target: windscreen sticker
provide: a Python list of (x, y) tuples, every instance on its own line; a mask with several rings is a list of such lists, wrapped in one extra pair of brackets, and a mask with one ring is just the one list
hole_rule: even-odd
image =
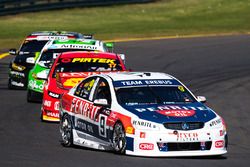
[(114, 81), (114, 86), (117, 87), (125, 87), (138, 86), (155, 85), (180, 85), (180, 83), (179, 82), (175, 80), (165, 79), (155, 79), (151, 80), (130, 80), (118, 81)]
[(71, 63), (69, 62), (76, 63), (80, 63), (78, 62), (83, 63), (104, 63), (114, 66), (115, 64), (115, 59), (98, 58), (74, 58), (72, 59), (68, 58), (65, 58), (61, 59), (61, 62), (64, 63)]
[(178, 86), (178, 88), (181, 92), (185, 92), (185, 90), (183, 86)]
[(64, 40), (69, 38), (66, 36), (37, 36), (37, 40)]
[(99, 47), (90, 45), (76, 44), (55, 44), (51, 47), (56, 48), (63, 49), (67, 48), (65, 49), (79, 49), (94, 50), (98, 50), (98, 48)]

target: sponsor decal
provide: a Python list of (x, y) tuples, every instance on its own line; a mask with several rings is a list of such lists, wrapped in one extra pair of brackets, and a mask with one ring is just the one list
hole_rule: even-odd
[(181, 92), (185, 92), (185, 90), (183, 86), (178, 86), (178, 88)]
[(146, 133), (144, 132), (140, 132), (140, 138), (146, 138)]
[(48, 91), (48, 95), (54, 98), (60, 99), (58, 98), (60, 98), (60, 94), (54, 93), (50, 91)]
[(59, 113), (58, 113), (47, 111), (46, 115), (52, 117), (59, 118)]
[(78, 114), (82, 115), (87, 118), (94, 120), (96, 117), (97, 112), (100, 108), (101, 107), (95, 106), (91, 103), (81, 100), (77, 99), (78, 98), (73, 98), (70, 111), (76, 113), (74, 114)]
[(150, 122), (145, 121), (141, 121), (133, 120), (132, 123), (133, 125), (138, 126), (149, 128), (155, 128), (157, 127)]
[(58, 111), (59, 109), (59, 101), (56, 101), (54, 104), (54, 109)]
[(190, 133), (180, 132), (176, 134), (177, 136), (177, 141), (183, 141), (181, 142), (192, 141), (197, 141), (198, 139), (198, 133)]
[(224, 141), (222, 140), (217, 141), (215, 142), (215, 146), (216, 148), (220, 148), (224, 147)]
[(92, 133), (94, 133), (93, 126), (91, 124), (87, 124), (87, 123), (83, 121), (78, 119), (76, 122), (76, 126), (79, 130), (84, 131), (90, 133), (94, 134)]
[(157, 110), (159, 111), (155, 111), (157, 112), (164, 115), (172, 117), (188, 117), (193, 116), (196, 112), (193, 110)]
[(130, 126), (129, 125), (126, 129), (126, 133), (130, 134), (134, 134), (134, 128)]
[[(206, 110), (206, 108), (205, 107), (201, 107), (185, 106), (168, 105), (166, 106), (151, 107), (145, 108), (135, 108), (135, 110), (139, 112), (143, 112), (147, 111), (156, 112), (154, 111), (161, 113), (161, 114), (170, 115), (170, 116), (173, 115), (183, 114), (183, 115), (187, 114), (185, 115), (192, 114), (194, 111), (194, 115), (196, 110)], [(177, 110), (177, 114), (176, 112)], [(186, 112), (187, 111), (189, 112)], [(168, 113), (169, 112), (171, 113)]]
[(76, 44), (55, 44), (54, 46), (57, 48), (62, 48), (62, 49), (66, 48), (71, 49), (79, 49), (94, 50), (98, 50), (98, 47), (90, 45)]
[(43, 90), (45, 81), (41, 81), (43, 82), (39, 84), (38, 85), (36, 80), (35, 80), (30, 80), (29, 82), (29, 86), (33, 89), (38, 89)]
[(111, 64), (115, 64), (115, 60), (113, 59), (99, 58), (74, 58), (72, 61), (72, 63), (77, 62), (82, 62), (86, 63), (84, 62), (95, 63), (104, 63)]
[(119, 81), (115, 81), (114, 84), (115, 87), (120, 87), (133, 86), (137, 86), (154, 85), (180, 85), (180, 83), (179, 82), (175, 80), (167, 79), (163, 80), (165, 79), (160, 80), (155, 79), (153, 80), (135, 80)]
[(19, 83), (14, 81), (11, 81), (11, 84), (15, 86), (24, 87), (24, 84), (23, 83)]
[(37, 40), (64, 40), (69, 38), (66, 36), (37, 36)]
[(51, 101), (45, 100), (44, 101), (43, 105), (47, 107), (51, 107)]
[(144, 150), (153, 150), (154, 148), (154, 144), (150, 143), (140, 143), (139, 145), (139, 149)]
[(23, 77), (25, 77), (25, 74), (20, 72), (14, 71), (10, 71), (10, 74), (13, 75)]
[(172, 133), (167, 133), (170, 135), (175, 135), (177, 137), (177, 141), (184, 142), (197, 141), (199, 140), (199, 136), (197, 132), (181, 132), (175, 131)]
[(63, 84), (65, 86), (72, 87), (79, 83), (79, 82), (83, 80), (83, 78), (69, 78), (71, 79), (67, 79)]
[(212, 121), (210, 124), (211, 128), (213, 126), (215, 126), (221, 123), (222, 121), (220, 118), (219, 119)]

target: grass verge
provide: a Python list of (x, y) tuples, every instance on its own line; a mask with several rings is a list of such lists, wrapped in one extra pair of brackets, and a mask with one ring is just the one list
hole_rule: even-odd
[(210, 0), (206, 1), (202, 0), (159, 0), (153, 3), (141, 4), (123, 5), (103, 7), (83, 8), (79, 8), (49, 11), (45, 12), (26, 13), (22, 14), (0, 17), (0, 49), (14, 47), (18, 47), (25, 36), (33, 31), (44, 30), (60, 30), (75, 31), (85, 33), (91, 33), (95, 34), (95, 38), (108, 40), (117, 39), (148, 37), (203, 34), (237, 33), (247, 33), (250, 29), (250, 0)]

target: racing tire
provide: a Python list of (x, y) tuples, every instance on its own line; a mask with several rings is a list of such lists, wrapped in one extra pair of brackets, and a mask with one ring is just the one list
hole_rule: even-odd
[(41, 111), (40, 117), (40, 121), (42, 122), (46, 122), (45, 121), (43, 118), (43, 112)]
[(126, 136), (124, 128), (122, 124), (123, 123), (117, 122), (114, 127), (113, 134), (112, 142), (115, 153), (121, 154), (125, 154), (126, 144), (127, 144), (126, 140)]
[(69, 147), (73, 145), (73, 132), (72, 123), (70, 118), (68, 114), (64, 115), (61, 122), (60, 121), (60, 126), (61, 140), (61, 144), (66, 147)]
[(32, 94), (32, 90), (31, 92), (28, 88), (27, 93), (27, 102), (34, 102)]
[(13, 87), (11, 83), (11, 79), (8, 79), (8, 89), (11, 89), (9, 90), (13, 89)]
[(40, 103), (42, 102), (42, 98), (41, 100), (39, 96), (38, 97), (39, 94), (33, 91), (28, 89), (27, 92), (27, 102)]

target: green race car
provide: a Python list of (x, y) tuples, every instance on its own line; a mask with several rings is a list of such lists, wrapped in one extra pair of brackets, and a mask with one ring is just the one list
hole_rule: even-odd
[(28, 102), (42, 102), (44, 83), (46, 82), (49, 71), (53, 63), (53, 61), (59, 54), (63, 52), (76, 51), (88, 51), (107, 52), (114, 49), (112, 49), (113, 45), (112, 43), (105, 43), (99, 40), (89, 39), (70, 39), (66, 40), (59, 40), (49, 41), (43, 48), (40, 54), (35, 63), (35, 65), (31, 71), (29, 73), (28, 78), (27, 99)]

